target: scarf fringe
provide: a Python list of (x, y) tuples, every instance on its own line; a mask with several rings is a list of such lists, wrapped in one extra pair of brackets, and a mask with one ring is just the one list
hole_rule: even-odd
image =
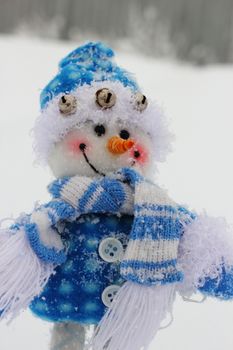
[(46, 264), (40, 260), (33, 251), (28, 241), (24, 231), (21, 229), (17, 231), (9, 229), (0, 229), (0, 320), (7, 318), (10, 322), (20, 311), (28, 307), (33, 298), (40, 294), (54, 270), (54, 264)]
[(121, 288), (117, 294), (111, 306), (104, 316), (96, 330), (90, 346), (95, 350), (134, 350), (147, 349), (160, 327), (161, 323), (169, 312), (171, 313), (175, 295), (176, 284), (171, 284), (159, 286), (149, 286), (138, 285), (128, 281)]

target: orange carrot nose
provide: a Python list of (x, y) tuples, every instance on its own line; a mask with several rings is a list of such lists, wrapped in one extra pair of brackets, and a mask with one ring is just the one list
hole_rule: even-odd
[(107, 144), (107, 147), (110, 152), (116, 155), (123, 154), (133, 146), (135, 142), (131, 139), (124, 140), (118, 136), (112, 136), (114, 137), (110, 138)]

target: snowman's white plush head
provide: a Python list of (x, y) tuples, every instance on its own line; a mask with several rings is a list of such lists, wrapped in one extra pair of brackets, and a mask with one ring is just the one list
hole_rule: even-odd
[(57, 178), (76, 175), (89, 176), (105, 175), (123, 167), (132, 167), (145, 176), (150, 176), (156, 163), (164, 160), (166, 154), (170, 147), (170, 135), (163, 115), (157, 104), (147, 99), (145, 95), (141, 93), (135, 81), (129, 73), (119, 67), (112, 61), (113, 51), (100, 43), (88, 43), (74, 51), (61, 61), (59, 74), (42, 90), (41, 99), (42, 112), (38, 118), (34, 129), (35, 137), (35, 149), (40, 158), (49, 165), (53, 173)]

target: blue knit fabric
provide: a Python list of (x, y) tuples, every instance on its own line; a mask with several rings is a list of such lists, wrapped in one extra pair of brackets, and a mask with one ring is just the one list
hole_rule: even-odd
[(105, 312), (106, 308), (102, 301), (101, 296), (105, 288), (112, 284), (121, 286), (124, 280), (120, 275), (120, 262), (109, 263), (103, 260), (98, 253), (98, 248), (101, 241), (106, 238), (113, 237), (121, 242), (125, 250), (127, 245), (132, 225), (133, 217), (125, 215), (118, 218), (116, 215), (95, 215), (85, 215), (71, 223), (67, 222), (61, 234), (64, 244), (68, 247), (66, 262), (57, 267), (54, 275), (52, 275), (41, 295), (34, 299), (30, 307), (34, 314), (46, 320), (54, 322), (77, 322), (85, 324), (97, 324), (100, 320)]
[[(120, 209), (124, 203), (126, 199), (123, 187), (119, 181), (112, 179), (108, 179), (107, 177), (99, 181), (93, 181), (87, 191), (81, 197), (77, 206), (77, 210), (82, 213), (85, 213), (87, 209), (88, 212), (99, 213), (103, 212), (106, 213), (117, 213)], [(100, 189), (104, 189), (103, 190), (97, 201), (93, 202), (91, 208), (89, 205), (89, 201), (96, 191), (97, 194)]]
[(90, 42), (85, 45), (79, 47), (73, 51), (62, 60), (59, 65), (59, 72), (42, 91), (41, 96), (41, 109), (45, 108), (49, 101), (51, 100), (60, 93), (69, 93), (73, 90), (85, 84), (89, 85), (94, 81), (119, 81), (125, 86), (129, 87), (133, 90), (139, 90), (138, 85), (131, 75), (125, 70), (119, 67), (114, 61), (114, 51), (100, 42)]
[[(126, 182), (131, 186), (135, 193), (135, 197), (138, 197), (138, 187), (148, 189), (153, 194), (155, 199), (150, 204), (149, 199), (145, 198), (143, 192), (139, 197), (143, 204), (134, 203), (134, 221), (130, 237), (130, 241), (123, 261), (121, 267), (121, 273), (124, 278), (145, 285), (173, 283), (183, 280), (183, 273), (177, 269), (177, 252), (179, 240), (183, 230), (184, 217), (190, 218), (190, 213), (173, 204), (167, 205), (163, 204), (159, 205), (156, 202), (157, 189), (155, 185), (145, 179), (133, 169), (127, 168), (123, 168), (115, 174), (116, 179), (112, 176), (103, 178), (102, 180), (93, 180), (89, 185), (84, 192), (80, 191), (81, 195), (77, 197), (75, 207), (78, 213), (115, 213), (120, 212), (122, 207), (125, 203), (126, 197), (122, 183)], [(66, 179), (64, 182), (60, 180), (55, 181), (49, 188), (50, 193), (57, 198), (64, 200), (62, 196), (63, 190), (73, 186), (71, 177), (70, 182)], [(147, 261), (141, 259), (137, 254), (143, 251), (147, 257), (147, 250), (150, 250), (150, 245), (154, 247), (154, 255), (148, 256)], [(147, 248), (144, 247), (147, 243)]]
[[(183, 273), (177, 269), (177, 256), (172, 259), (167, 258), (166, 251), (171, 243), (179, 242), (183, 230), (183, 226), (180, 220), (177, 209), (173, 207), (164, 205), (145, 205), (141, 206), (135, 205), (135, 214), (134, 225), (130, 236), (132, 248), (131, 251), (136, 250), (133, 240), (142, 250), (145, 242), (151, 246), (157, 243), (158, 251), (155, 248), (154, 256), (145, 260), (137, 257), (133, 258), (128, 258), (126, 254), (121, 266), (121, 274), (125, 279), (145, 285), (160, 284), (164, 284), (182, 281), (183, 277)], [(161, 257), (159, 261), (158, 259), (157, 253), (161, 253)], [(130, 250), (130, 244), (128, 248)]]
[(226, 271), (226, 270), (223, 263), (222, 270), (220, 277), (214, 279), (208, 278), (206, 278), (203, 286), (198, 289), (204, 294), (208, 296), (216, 297), (223, 300), (229, 300), (233, 298), (233, 266), (230, 271)]

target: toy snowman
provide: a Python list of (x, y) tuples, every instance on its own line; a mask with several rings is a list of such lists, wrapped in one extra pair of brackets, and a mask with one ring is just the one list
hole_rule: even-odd
[[(82, 350), (86, 345), (96, 350), (133, 350), (147, 349), (166, 316), (170, 313), (177, 293), (187, 298), (198, 291), (206, 295), (228, 300), (233, 297), (233, 245), (232, 234), (224, 220), (209, 218), (205, 215), (198, 215), (175, 203), (163, 189), (152, 182), (157, 162), (164, 161), (166, 154), (170, 149), (171, 136), (168, 130), (166, 121), (159, 107), (142, 93), (133, 76), (115, 64), (113, 51), (101, 43), (89, 43), (76, 49), (60, 62), (58, 74), (41, 92), (41, 113), (36, 122), (34, 130), (36, 155), (49, 166), (56, 178), (48, 188), (52, 198), (49, 203), (36, 206), (31, 214), (21, 214), (11, 227), (0, 230), (0, 302), (1, 318), (13, 318), (23, 309), (29, 307), (35, 315), (54, 324), (50, 350)], [(95, 326), (94, 336), (88, 343), (89, 326)]]

